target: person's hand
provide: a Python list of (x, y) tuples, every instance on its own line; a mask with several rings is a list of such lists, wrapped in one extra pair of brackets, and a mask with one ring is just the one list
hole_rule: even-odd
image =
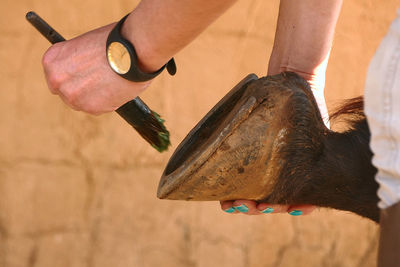
[[(298, 74), (308, 81), (310, 85), (325, 124), (329, 129), (329, 118), (324, 96), (325, 74), (333, 39), (334, 31), (340, 11), (342, 0), (324, 1), (313, 0), (307, 1), (302, 1), (280, 0), (280, 6), (279, 15), (273, 50), (270, 58), (268, 70), (268, 75), (274, 75), (286, 71), (291, 71)], [(247, 214), (262, 214), (274, 210), (273, 212), (288, 212), (293, 215), (307, 214), (313, 211), (316, 206), (306, 205), (295, 205), (291, 206), (279, 205), (271, 205), (263, 203), (258, 204), (253, 201), (238, 200), (234, 201), (227, 201), (221, 202), (221, 207), (224, 211), (234, 213), (241, 211)], [(245, 208), (240, 206), (245, 204)]]
[[(220, 202), (222, 210), (228, 213), (241, 213), (249, 215), (257, 215), (273, 213), (288, 213), (293, 216), (306, 215), (310, 214), (316, 207), (312, 205), (280, 205), (264, 203), (257, 203), (256, 201), (244, 200), (237, 200), (233, 201), (222, 201)], [(329, 129), (329, 116), (325, 101), (324, 94), (325, 75), (326, 63), (323, 63), (323, 71), (311, 73), (309, 73), (298, 71), (285, 67), (280, 66), (276, 69), (271, 68), (275, 63), (270, 61), (270, 65), (269, 74), (272, 75), (280, 73), (284, 71), (294, 71), (308, 81), (313, 93), (325, 124)]]
[(288, 213), (293, 216), (306, 215), (310, 214), (316, 207), (312, 205), (281, 205), (265, 203), (258, 203), (254, 201), (246, 200), (238, 200), (234, 201), (220, 201), (221, 209), (225, 212), (233, 214), (240, 213), (248, 215), (257, 215), (275, 213)]
[(107, 112), (113, 111), (134, 98), (144, 90), (151, 82), (147, 82), (135, 83), (124, 79), (112, 71), (106, 59), (106, 49), (105, 44), (109, 33), (115, 24), (111, 24), (106, 26), (96, 29), (68, 41), (58, 43), (49, 48), (43, 57), (43, 66), (48, 86), (51, 92), (60, 96), (66, 104), (74, 109), (96, 115)]

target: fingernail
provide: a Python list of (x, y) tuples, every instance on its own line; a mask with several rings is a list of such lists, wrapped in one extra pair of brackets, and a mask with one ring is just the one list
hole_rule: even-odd
[(304, 213), (300, 210), (294, 210), (288, 213), (291, 215), (294, 216), (299, 216), (303, 214)]
[(269, 207), (261, 211), (261, 213), (268, 214), (268, 213), (272, 213), (274, 210), (275, 209)]
[(239, 211), (245, 213), (247, 213), (249, 210), (247, 206), (243, 204), (242, 205), (235, 207), (234, 208)]
[(227, 212), (225, 213), (234, 213), (235, 211), (236, 210), (232, 207), (223, 211)]

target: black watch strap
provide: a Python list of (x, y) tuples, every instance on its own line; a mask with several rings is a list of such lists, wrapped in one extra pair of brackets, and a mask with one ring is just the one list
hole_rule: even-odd
[(131, 42), (124, 38), (121, 34), (121, 29), (124, 22), (129, 14), (120, 20), (110, 33), (107, 39), (106, 46), (106, 51), (110, 44), (114, 42), (118, 42), (125, 46), (129, 53), (130, 54), (131, 62), (130, 68), (126, 74), (116, 73), (126, 79), (131, 81), (138, 82), (142, 82), (150, 80), (158, 76), (166, 67), (169, 75), (175, 75), (176, 71), (176, 65), (173, 57), (168, 63), (163, 66), (158, 70), (152, 73), (148, 73), (141, 71), (138, 65), (138, 58), (134, 47)]

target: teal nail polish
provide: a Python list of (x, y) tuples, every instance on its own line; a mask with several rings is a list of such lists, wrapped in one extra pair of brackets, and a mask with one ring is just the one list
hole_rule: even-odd
[(249, 210), (247, 206), (243, 204), (242, 205), (235, 207), (234, 208), (239, 211), (245, 213), (247, 213)]
[(225, 213), (234, 213), (235, 211), (236, 210), (232, 207), (223, 211), (227, 212)]
[(293, 216), (299, 216), (303, 214), (304, 213), (300, 210), (294, 210), (289, 213), (289, 214)]
[(269, 207), (267, 208), (262, 211), (261, 212), (265, 214), (271, 213), (275, 210), (274, 209)]

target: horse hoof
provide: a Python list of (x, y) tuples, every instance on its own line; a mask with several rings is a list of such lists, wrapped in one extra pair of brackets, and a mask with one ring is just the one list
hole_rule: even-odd
[(296, 139), (299, 134), (297, 124), (301, 124), (310, 131), (322, 133), (326, 130), (324, 126), (312, 93), (306, 82), (300, 77), (293, 73), (284, 73), (277, 75), (258, 79), (254, 74), (249, 75), (230, 91), (190, 132), (177, 148), (168, 163), (160, 181), (157, 196), (162, 199), (189, 200), (231, 200), (238, 199), (261, 200), (265, 199), (271, 194), (284, 167), (283, 161), (287, 159), (285, 150), (290, 145), (294, 149), (313, 150), (307, 157), (311, 157), (320, 150), (322, 140), (314, 138), (303, 143)]

